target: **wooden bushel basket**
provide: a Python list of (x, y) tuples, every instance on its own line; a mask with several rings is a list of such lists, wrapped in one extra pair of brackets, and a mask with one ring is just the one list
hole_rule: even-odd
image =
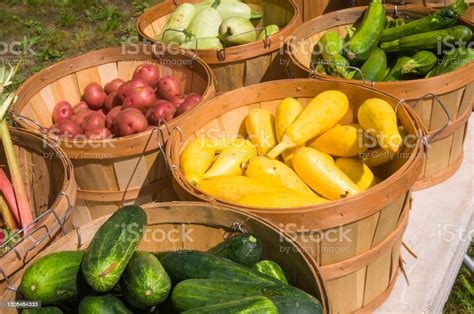
[[(295, 5), (293, 0), (243, 0), (255, 10), (263, 10), (264, 16), (256, 27), (261, 29), (262, 25), (276, 24), (283, 27), (280, 32), (271, 36), (266, 39), (243, 45), (217, 50), (195, 50), (196, 55), (203, 59), (213, 70), (217, 80), (217, 92), (224, 92), (256, 83), (284, 78), (288, 76), (286, 65), (288, 61), (282, 50), (286, 38), (291, 36), (301, 22), (299, 9)], [(171, 13), (175, 11), (177, 3), (191, 2), (195, 4), (196, 0), (181, 0), (179, 1), (168, 1), (154, 6), (141, 15), (137, 22), (137, 28), (140, 35), (144, 38), (152, 42), (156, 41)]]
[[(202, 60), (184, 51), (173, 50), (159, 51), (157, 47), (136, 45), (97, 50), (53, 65), (35, 75), (26, 81), (18, 90), (18, 100), (14, 106), (15, 120), (23, 127), (41, 132), (52, 124), (52, 111), (57, 101), (66, 100), (73, 104), (80, 102), (82, 91), (88, 83), (96, 81), (103, 85), (117, 77), (129, 80), (137, 66), (144, 63), (155, 63), (161, 76), (174, 75), (181, 86), (182, 91), (186, 93), (196, 92), (202, 95), (203, 101), (215, 96), (214, 78), (210, 69)], [(70, 141), (57, 139), (58, 143), (72, 160), (79, 188), (77, 205), (74, 216), (74, 224), (78, 226), (105, 215), (112, 213), (124, 203), (134, 202), (141, 204), (157, 200), (164, 201), (176, 200), (160, 148), (168, 136), (167, 128), (163, 126), (135, 135), (101, 141), (87, 141), (79, 139)], [(168, 127), (172, 127), (182, 119), (183, 115), (168, 123)], [(191, 110), (199, 110), (201, 103)]]
[[(404, 148), (398, 158), (378, 169), (376, 175), (385, 180), (376, 186), (360, 194), (341, 200), (310, 207), (285, 209), (260, 209), (244, 207), (212, 198), (187, 182), (179, 168), (179, 156), (188, 141), (208, 133), (213, 136), (243, 134), (245, 117), (251, 109), (262, 108), (274, 113), (280, 101), (287, 97), (295, 97), (304, 105), (321, 92), (327, 90), (340, 90), (348, 96), (351, 110), (341, 123), (351, 123), (358, 108), (366, 99), (376, 97), (386, 100), (397, 109), (399, 121), (411, 135), (420, 136), (419, 125), (411, 117), (411, 109), (404, 105), (397, 106), (398, 101), (384, 93), (369, 88), (347, 83), (302, 79), (262, 83), (223, 94), (206, 103), (213, 108), (212, 112), (195, 112), (186, 117), (179, 129), (173, 132), (167, 144), (167, 159), (173, 172), (173, 183), (177, 193), (182, 200), (201, 200), (213, 203), (222, 203), (261, 216), (281, 228), (294, 234), (298, 241), (320, 266), (321, 273), (327, 284), (332, 313), (345, 313), (363, 309), (369, 311), (373, 310), (383, 302), (391, 291), (397, 275), (402, 237), (407, 224), (410, 205), (410, 189), (420, 174), (424, 156), (420, 139)], [(349, 238), (333, 239), (331, 235), (340, 235), (345, 232)]]
[(354, 0), (316, 0), (318, 1), (313, 0), (294, 0), (300, 10), (303, 23), (304, 22), (308, 21), (314, 18), (324, 14), (330, 12), (354, 6)]
[[(404, 100), (410, 105), (415, 107), (416, 112), (432, 139), (425, 165), (418, 181), (413, 188), (417, 190), (430, 187), (446, 180), (458, 170), (463, 160), (463, 146), (465, 138), (466, 128), (472, 109), (472, 104), (474, 92), (474, 62), (452, 72), (431, 78), (396, 82), (368, 82), (353, 80), (348, 80), (318, 73), (310, 69), (311, 52), (313, 47), (324, 33), (328, 31), (337, 31), (343, 36), (347, 35), (346, 27), (351, 25), (358, 21), (367, 7), (359, 7), (330, 13), (310, 21), (301, 26), (289, 42), (287, 51), (290, 57), (290, 68), (294, 76), (299, 78), (310, 77), (326, 80), (344, 81), (362, 85), (368, 85)], [(397, 12), (405, 17), (418, 18), (428, 15), (431, 11), (430, 9), (410, 7), (399, 7)], [(466, 20), (461, 18), (460, 23), (469, 26), (474, 30), (474, 25)], [(386, 5), (387, 14), (394, 14), (394, 6)]]
[[(169, 203), (148, 204), (144, 206), (148, 219), (148, 226), (138, 250), (153, 252), (173, 251), (185, 249), (206, 251), (222, 241), (231, 234), (244, 231), (253, 233), (262, 241), (263, 249), (263, 258), (275, 261), (282, 267), (291, 284), (313, 295), (319, 299), (323, 307), (324, 313), (329, 313), (329, 308), (325, 285), (319, 273), (318, 268), (297, 243), (293, 241), (289, 235), (281, 232), (275, 227), (258, 217), (226, 207), (200, 203), (173, 202)], [(86, 249), (98, 229), (108, 217), (102, 217), (68, 234), (54, 243), (41, 253), (39, 257), (58, 251)], [(19, 298), (13, 290), (5, 289), (2, 293), (2, 301), (12, 301)], [(10, 283), (10, 287), (15, 288), (19, 286), (24, 270), (21, 270)], [(17, 313), (12, 308), (8, 313)]]
[[(5, 242), (0, 245), (0, 287), (7, 285), (10, 277), (39, 253), (47, 245), (62, 234), (66, 234), (71, 228), (71, 216), (76, 199), (76, 183), (71, 162), (62, 150), (46, 137), (43, 138), (31, 132), (24, 130), (10, 129), (11, 134), (21, 173), (25, 186), (34, 220), (26, 227), (29, 231), (27, 236), (23, 236), (22, 230), (18, 231), (14, 239)], [(0, 151), (0, 162), (3, 166), (8, 164), (5, 157), (3, 147)]]

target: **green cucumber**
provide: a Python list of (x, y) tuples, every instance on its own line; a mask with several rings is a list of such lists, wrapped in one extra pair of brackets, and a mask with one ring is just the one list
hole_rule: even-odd
[(264, 296), (270, 298), (277, 307), (280, 314), (318, 313), (322, 313), (322, 307), (320, 303), (316, 298), (297, 288), (285, 284), (271, 285), (260, 283), (239, 281), (215, 280), (192, 279), (179, 282), (172, 291), (171, 299), (175, 308), (180, 311), (207, 306), (254, 296)]
[(64, 302), (72, 301), (78, 297), (78, 278), (81, 274), (81, 263), (85, 254), (81, 251), (64, 251), (49, 254), (40, 258), (27, 268), (22, 278), (19, 291), (29, 300), (41, 301), (42, 305), (58, 305)]
[(160, 260), (168, 274), (175, 282), (187, 279), (217, 279), (233, 281), (248, 281), (258, 283), (279, 284), (278, 280), (264, 275), (254, 270), (234, 262), (228, 259), (217, 256), (207, 253), (195, 251), (176, 251), (163, 256)]
[(131, 314), (132, 312), (125, 307), (125, 306), (119, 299), (112, 295), (107, 295), (103, 296), (89, 296), (84, 298), (80, 303), (78, 309), (78, 314)]
[(134, 205), (123, 207), (116, 211), (98, 230), (92, 240), (85, 254), (82, 266), (82, 271), (87, 282), (96, 292), (108, 292), (117, 284), (121, 276), (138, 245), (144, 233), (147, 222), (147, 217), (145, 212), (141, 207)]
[(423, 50), (416, 53), (412, 58), (402, 65), (402, 69), (401, 70), (402, 74), (406, 74), (413, 73), (419, 75), (425, 75), (429, 72), (435, 67), (438, 62), (438, 59), (436, 55), (429, 51)]
[(262, 253), (262, 244), (260, 240), (255, 235), (247, 233), (244, 233), (231, 237), (222, 242), (216, 246), (208, 250), (208, 253), (229, 259), (237, 263), (250, 267), (252, 266), (260, 260)]
[(264, 260), (260, 261), (254, 265), (254, 269), (255, 269), (261, 273), (271, 277), (277, 279), (282, 282), (288, 284), (288, 281), (283, 270), (282, 269), (278, 264), (272, 261), (268, 260)]
[(349, 70), (349, 62), (341, 54), (344, 48), (344, 39), (336, 32), (326, 32), (319, 41), (313, 49), (313, 51), (317, 52), (319, 51), (323, 58), (326, 64), (326, 68), (329, 74), (342, 77), (347, 77)]
[(354, 78), (359, 80), (363, 79), (367, 81), (374, 82), (378, 82), (383, 81), (387, 68), (387, 57), (384, 51), (377, 47), (374, 48), (369, 57), (364, 63), (360, 69), (364, 77), (358, 72)]
[(279, 26), (274, 24), (272, 24), (267, 26), (266, 26), (264, 30), (261, 31), (257, 38), (257, 40), (263, 40), (267, 36), (269, 37), (279, 32), (280, 30)]
[(466, 26), (460, 25), (461, 26), (456, 26), (446, 29), (428, 32), (404, 37), (390, 42), (385, 42), (381, 44), (381, 48), (386, 52), (420, 50), (438, 49), (444, 45), (451, 45), (459, 41), (468, 42), (472, 36), (472, 32), (470, 28)]
[(449, 7), (445, 8), (425, 17), (397, 27), (385, 29), (382, 33), (380, 40), (381, 43), (389, 42), (408, 36), (424, 33), (428, 31), (435, 31), (453, 26), (461, 15), (467, 10), (468, 6), (465, 0), (458, 0), (455, 4)]
[(399, 81), (403, 79), (402, 68), (403, 65), (408, 62), (411, 58), (407, 56), (400, 56), (395, 64), (391, 69), (384, 79), (385, 82), (392, 82)]
[(122, 281), (121, 285), (125, 300), (134, 308), (143, 310), (154, 306), (165, 301), (171, 289), (171, 280), (161, 264), (153, 254), (146, 252), (140, 252), (136, 251), (132, 257), (122, 277)]
[(441, 63), (438, 64), (426, 77), (428, 78), (447, 73), (453, 71), (470, 63), (474, 61), (474, 49), (470, 48), (460, 47), (462, 48), (455, 48), (447, 52), (444, 57)]
[(63, 312), (62, 310), (57, 307), (42, 307), (40, 308), (27, 308), (22, 310), (21, 313), (24, 314), (62, 314)]
[(193, 5), (188, 3), (184, 3), (179, 5), (176, 9), (170, 16), (163, 28), (163, 32), (158, 35), (156, 38), (166, 44), (180, 45), (186, 41), (186, 34), (184, 33), (185, 29), (189, 27), (194, 18), (196, 14), (196, 7)]
[(188, 310), (182, 313), (191, 314), (234, 314), (238, 313), (243, 314), (279, 314), (278, 309), (271, 300), (265, 297), (261, 296), (253, 297), (246, 298), (239, 300), (222, 303)]
[(386, 22), (386, 17), (384, 5), (382, 0), (372, 0), (364, 16), (362, 23), (353, 37), (349, 40), (346, 55), (350, 61), (366, 61), (371, 52), (377, 45), (383, 30), (384, 30)]

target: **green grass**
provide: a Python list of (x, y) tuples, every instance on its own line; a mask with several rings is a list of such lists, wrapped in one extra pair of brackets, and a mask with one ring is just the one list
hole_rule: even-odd
[(18, 74), (14, 83), (10, 88), (15, 88), (34, 73), (62, 59), (79, 55), (89, 51), (105, 47), (118, 46), (123, 42), (138, 42), (138, 35), (135, 28), (136, 19), (143, 11), (162, 0), (133, 1), (128, 0), (5, 0), (0, 2), (0, 20), (3, 24), (0, 28), (0, 62), (17, 62), (22, 56), (26, 63)]
[[(461, 268), (461, 269), (459, 274), (444, 310), (444, 313), (474, 313), (474, 277), (464, 265)], [(472, 242), (468, 253), (470, 256), (474, 258), (474, 242)]]

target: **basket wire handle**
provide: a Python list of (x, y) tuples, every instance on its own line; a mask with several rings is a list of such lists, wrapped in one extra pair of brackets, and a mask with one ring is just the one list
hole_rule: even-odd
[[(333, 61), (330, 61), (323, 60), (315, 62), (312, 64), (327, 65), (334, 65), (343, 67), (357, 71), (360, 75), (364, 85), (366, 84), (364, 83), (369, 83), (372, 88), (376, 87), (375, 86), (375, 82), (374, 81), (370, 81), (366, 79), (361, 69), (355, 66), (339, 64)], [(309, 77), (311, 78), (315, 78), (315, 74), (320, 73), (314, 69), (313, 68), (310, 72)]]
[(168, 175), (170, 176), (172, 175), (171, 168), (170, 164), (168, 162), (166, 157), (165, 140), (164, 129), (166, 129), (169, 137), (172, 132), (172, 131), (169, 127), (165, 120), (164, 120), (160, 118), (158, 124), (159, 126), (163, 125), (165, 127), (158, 127), (157, 140), (158, 149), (159, 149), (165, 165)]
[(12, 122), (16, 120), (12, 117), (15, 117), (20, 120), (26, 121), (28, 123), (32, 125), (36, 128), (43, 133), (48, 129), (42, 126), (36, 121), (31, 118), (28, 117), (14, 111), (10, 110), (9, 112), (8, 110), (8, 115), (12, 118)]
[[(266, 28), (264, 27), (258, 27), (258, 28), (229, 36), (226, 38), (232, 38), (236, 37), (250, 33), (259, 31), (263, 31), (265, 35), (265, 37), (263, 40), (264, 48), (267, 49), (271, 47), (272, 42), (270, 36), (268, 36), (268, 32)], [(225, 42), (223, 48), (219, 49), (216, 50), (218, 60), (221, 61), (225, 61), (226, 57), (226, 47)]]
[(239, 234), (244, 234), (248, 233), (247, 229), (245, 228), (243, 223), (236, 221), (235, 221), (230, 228), (231, 230), (232, 231), (228, 231), (223, 234), (223, 239), (226, 240), (236, 234), (241, 233)]
[(427, 93), (419, 99), (413, 104), (413, 108), (415, 109), (418, 104), (431, 97), (433, 102), (431, 104), (432, 108), (435, 102), (436, 101), (442, 109), (445, 114), (447, 118), (447, 122), (444, 126), (437, 130), (434, 134), (430, 136), (426, 136), (426, 140), (427, 144), (431, 144), (439, 135), (441, 133), (448, 127), (451, 125), (452, 121), (451, 115), (450, 114), (446, 107), (439, 97), (433, 93)]

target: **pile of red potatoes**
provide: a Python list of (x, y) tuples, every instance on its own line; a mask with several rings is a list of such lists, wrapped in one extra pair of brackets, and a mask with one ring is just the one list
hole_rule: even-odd
[(123, 137), (143, 132), (150, 128), (157, 126), (161, 123), (169, 121), (194, 107), (201, 99), (201, 95), (194, 93), (183, 95), (178, 82), (173, 76), (160, 77), (157, 68), (151, 64), (142, 64), (135, 69), (132, 79), (128, 81), (117, 78), (108, 83), (103, 88), (98, 82), (90, 82), (83, 91), (82, 101), (73, 106), (68, 101), (61, 101), (56, 104), (52, 114), (53, 124), (49, 130), (50, 134), (63, 137), (72, 138), (80, 136), (95, 140), (106, 139), (114, 137)]

